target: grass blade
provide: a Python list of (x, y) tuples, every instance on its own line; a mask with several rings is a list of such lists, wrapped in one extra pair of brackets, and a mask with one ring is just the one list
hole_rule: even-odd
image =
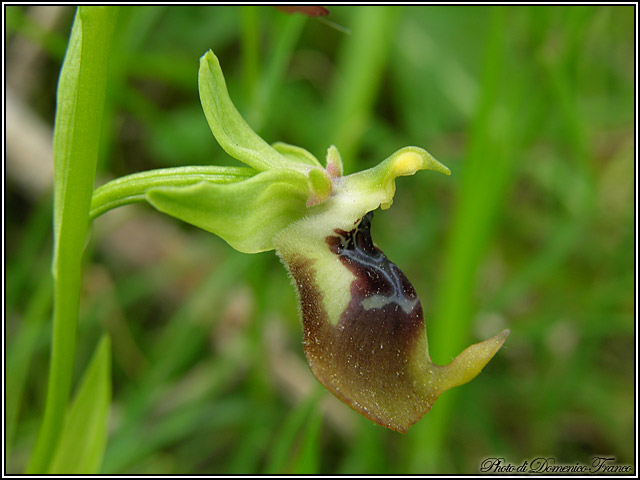
[(111, 397), (111, 350), (109, 337), (105, 335), (100, 342), (80, 384), (78, 391), (67, 415), (55, 456), (49, 468), (49, 474), (92, 474), (97, 473), (101, 465), (106, 445), (108, 417)]
[[(317, 388), (310, 395), (293, 410), (283, 424), (274, 441), (274, 445), (272, 449), (269, 461), (265, 469), (265, 474), (270, 474), (287, 473), (287, 469), (288, 461), (295, 447), (300, 431), (304, 429), (305, 424), (309, 421), (309, 417), (317, 407), (318, 402), (324, 390)], [(313, 432), (314, 428), (311, 428), (311, 436), (315, 436)]]
[(46, 320), (50, 314), (52, 299), (52, 283), (50, 277), (45, 273), (37, 287), (23, 315), (18, 332), (7, 346), (7, 365), (6, 390), (6, 454), (9, 459), (15, 435), (18, 426), (17, 422), (22, 404), (29, 369), (38, 341), (46, 331)]
[(76, 16), (58, 87), (54, 142), (55, 185), (54, 192), (54, 310), (51, 359), (47, 395), (43, 421), (27, 472), (38, 473), (47, 469), (59, 437), (70, 392), (73, 372), (81, 277), (81, 260), (89, 219), (89, 211), (98, 155), (102, 114), (105, 96), (110, 43), (117, 16), (117, 7), (79, 7)]
[(249, 119), (256, 130), (264, 135), (268, 127), (267, 123), (273, 109), (274, 101), (278, 95), (278, 90), (282, 88), (285, 73), (307, 20), (305, 16), (297, 15), (279, 15), (274, 26), (275, 43), (270, 54), (266, 60), (260, 81), (255, 85)]
[(331, 118), (329, 130), (321, 141), (336, 145), (343, 157), (345, 173), (352, 173), (355, 165), (354, 161), (362, 135), (367, 127), (373, 105), (379, 94), (379, 88), (386, 65), (389, 49), (400, 11), (397, 6), (375, 6), (373, 7), (360, 7), (355, 11), (351, 35), (346, 38), (339, 64), (339, 69), (342, 74), (336, 84), (330, 101), (328, 118)]
[[(471, 329), (474, 311), (473, 296), (477, 271), (493, 234), (494, 220), (501, 206), (504, 192), (512, 171), (514, 140), (514, 126), (509, 131), (502, 125), (496, 105), (502, 104), (510, 111), (516, 111), (512, 100), (514, 86), (505, 87), (501, 85), (501, 76), (505, 70), (504, 53), (506, 23), (504, 10), (496, 6), (492, 13), (491, 33), (487, 45), (482, 91), (472, 129), (472, 137), (458, 195), (458, 204), (444, 261), (445, 267), (433, 320), (429, 325), (430, 353), (436, 362), (446, 360), (448, 355), (454, 355), (462, 349)], [(439, 400), (440, 404), (414, 430), (414, 450), (410, 465), (410, 472), (424, 472), (441, 473), (446, 462), (445, 439), (453, 414), (456, 396), (461, 392), (449, 392)], [(494, 135), (495, 131), (506, 132), (501, 139)]]
[(322, 429), (323, 416), (321, 409), (315, 408), (311, 413), (306, 426), (301, 436), (299, 452), (292, 468), (293, 474), (309, 475), (318, 474), (320, 465), (320, 451), (321, 447), (320, 440)]

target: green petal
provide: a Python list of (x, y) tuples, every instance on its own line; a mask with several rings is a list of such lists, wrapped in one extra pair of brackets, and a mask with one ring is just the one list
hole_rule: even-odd
[(183, 187), (166, 187), (150, 189), (146, 194), (147, 201), (160, 211), (175, 217), (219, 236), (237, 250), (247, 253), (255, 253), (273, 249), (273, 240), (276, 234), (308, 213), (306, 203), (311, 193), (308, 177), (300, 173), (284, 170), (268, 170), (243, 181), (229, 184), (218, 184), (205, 182)]
[(312, 193), (307, 202), (308, 207), (316, 205), (325, 201), (331, 193), (333, 184), (331, 178), (327, 172), (327, 171), (321, 168), (314, 168), (309, 172), (308, 177)]
[(330, 176), (333, 178), (341, 177), (343, 174), (343, 163), (339, 152), (337, 148), (333, 145), (331, 145), (328, 150), (327, 154), (326, 163), (327, 164), (326, 169)]
[(281, 142), (277, 142), (271, 145), (276, 151), (294, 162), (299, 162), (307, 164), (313, 167), (323, 167), (315, 156), (305, 149), (300, 147)]

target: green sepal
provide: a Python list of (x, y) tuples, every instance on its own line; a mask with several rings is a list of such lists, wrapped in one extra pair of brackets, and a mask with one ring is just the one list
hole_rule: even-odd
[(201, 102), (204, 112), (211, 130), (221, 147), (232, 157), (260, 171), (277, 168), (281, 169), (286, 168), (303, 172), (309, 169), (308, 163), (301, 163), (281, 154), (253, 131), (240, 114), (230, 99), (223, 74), (217, 58), (210, 49), (200, 60), (199, 79), (199, 90)]
[(311, 194), (309, 180), (306, 175), (290, 170), (268, 170), (246, 180), (230, 184), (217, 184), (205, 182), (183, 187), (165, 187), (149, 189), (146, 194), (147, 201), (159, 211), (175, 217), (219, 236), (237, 250), (246, 253), (256, 253), (274, 249), (273, 240), (277, 233), (307, 214), (306, 202)]
[(165, 186), (178, 187), (183, 187), (203, 182), (222, 184), (232, 183), (245, 180), (257, 174), (256, 170), (245, 167), (199, 166), (190, 166), (150, 170), (129, 175), (112, 180), (94, 190), (91, 205), (90, 216), (92, 220), (113, 208), (146, 200), (145, 194), (148, 190)]

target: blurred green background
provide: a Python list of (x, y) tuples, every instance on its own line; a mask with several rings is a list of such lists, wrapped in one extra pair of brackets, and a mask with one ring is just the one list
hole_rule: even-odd
[[(471, 343), (510, 327), (512, 336), (476, 380), (442, 395), (430, 412), (404, 436), (379, 427), (337, 401), (315, 381), (304, 359), (294, 290), (273, 252), (244, 256), (217, 238), (139, 205), (114, 210), (95, 221), (85, 255), (76, 373), (82, 372), (103, 330), (113, 339), (113, 401), (103, 473), (476, 473), (484, 457), (503, 457), (516, 464), (535, 457), (552, 456), (560, 463), (589, 463), (594, 454), (614, 456), (621, 465), (635, 462), (634, 369), (634, 6), (572, 6), (330, 7), (329, 19), (350, 30), (348, 34), (317, 19), (284, 13), (268, 6), (122, 6), (110, 66), (98, 182), (147, 169), (185, 165), (235, 165), (212, 137), (198, 101), (197, 60), (209, 47), (219, 56), (232, 98), (246, 119), (268, 142), (283, 141), (305, 147), (321, 159), (331, 143), (339, 147), (348, 173), (373, 166), (404, 145), (423, 146), (453, 171), (451, 178), (426, 172), (399, 181), (393, 209), (375, 214), (374, 240), (405, 272), (422, 298), (433, 361), (444, 364)], [(73, 7), (9, 6), (7, 10), (6, 349), (7, 472), (21, 472), (30, 455), (43, 409), (50, 340), (51, 292), (51, 143), (56, 83), (74, 13)]]

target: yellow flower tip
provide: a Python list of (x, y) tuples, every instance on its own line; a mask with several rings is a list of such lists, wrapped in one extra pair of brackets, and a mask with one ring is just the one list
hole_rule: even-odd
[(438, 161), (424, 149), (413, 146), (402, 148), (391, 156), (392, 164), (390, 172), (394, 177), (412, 175), (419, 170), (433, 170), (447, 175), (451, 174), (450, 170), (444, 165)]
[(420, 169), (423, 168), (423, 159), (417, 152), (409, 151), (401, 154), (395, 158), (391, 173), (392, 177), (403, 176), (407, 176), (412, 175)]
[(419, 170), (425, 168), (423, 156), (412, 150), (408, 150), (397, 154), (392, 157), (392, 162), (387, 172), (384, 186), (388, 200), (380, 203), (383, 210), (389, 209), (392, 204), (396, 189), (395, 184), (395, 179), (400, 176), (409, 176), (414, 174)]

